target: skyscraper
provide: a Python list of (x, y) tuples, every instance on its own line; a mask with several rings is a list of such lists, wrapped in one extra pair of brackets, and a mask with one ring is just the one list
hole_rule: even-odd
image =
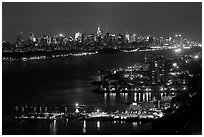
[(78, 33), (75, 33), (75, 41), (81, 42), (82, 40), (82, 34), (80, 32), (76, 32)]
[(136, 42), (136, 34), (133, 34), (130, 38), (130, 42)]
[(130, 40), (130, 36), (128, 32), (127, 32), (125, 36), (125, 37), (129, 44)]
[(34, 33), (30, 33), (29, 40), (32, 42), (36, 42), (36, 37), (35, 39)]
[(100, 29), (100, 27), (98, 27), (97, 32), (97, 37), (101, 37), (102, 33)]
[(149, 70), (150, 83), (153, 84), (157, 84), (165, 82), (168, 80), (168, 74), (167, 74), (169, 66), (168, 68), (168, 61), (162, 56), (158, 56), (160, 55), (156, 56), (148, 55), (149, 56), (145, 56), (145, 63), (149, 64), (150, 69), (149, 67), (150, 72)]

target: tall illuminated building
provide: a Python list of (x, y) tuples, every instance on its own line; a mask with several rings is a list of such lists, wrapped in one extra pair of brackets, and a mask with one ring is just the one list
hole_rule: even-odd
[(98, 27), (97, 30), (97, 37), (101, 37), (102, 33), (100, 29), (100, 27)]
[(50, 37), (48, 37), (47, 42), (49, 45), (52, 43), (52, 38)]
[(145, 55), (145, 63), (148, 64), (149, 64), (149, 74), (150, 82), (151, 84), (155, 84), (167, 82), (168, 78), (168, 71), (169, 67), (168, 63), (169, 64), (167, 60), (162, 56), (158, 55), (158, 56), (151, 55), (147, 55), (146, 57)]
[(35, 39), (34, 33), (30, 33), (29, 40), (32, 42), (36, 42), (36, 37)]
[(74, 40), (73, 37), (70, 36), (68, 39), (69, 42), (72, 42)]
[(163, 37), (159, 37), (161, 38), (159, 39), (161, 44), (165, 43), (164, 42), (164, 38)]
[(78, 33), (75, 33), (75, 41), (81, 42), (82, 40), (82, 34), (80, 32), (76, 32)]
[(136, 35), (137, 34), (133, 34), (130, 38), (130, 42), (136, 42), (136, 38), (137, 40)]
[(41, 42), (43, 44), (47, 45), (48, 43), (48, 36), (46, 35), (42, 37)]
[(55, 44), (57, 44), (57, 36), (55, 34), (52, 38), (52, 41), (51, 42)]
[(130, 36), (128, 32), (127, 32), (125, 36), (126, 39), (129, 43), (130, 41)]

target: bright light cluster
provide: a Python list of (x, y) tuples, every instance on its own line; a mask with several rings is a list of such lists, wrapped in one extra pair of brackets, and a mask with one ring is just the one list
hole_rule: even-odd
[(181, 51), (180, 47), (179, 49), (175, 49), (176, 54), (177, 53), (180, 53)]

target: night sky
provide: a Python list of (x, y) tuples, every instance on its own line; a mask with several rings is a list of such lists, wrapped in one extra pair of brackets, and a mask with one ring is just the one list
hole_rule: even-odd
[(10, 41), (15, 41), (17, 33), (21, 32), (27, 35), (32, 31), (37, 36), (49, 35), (52, 36), (63, 32), (67, 36), (74, 35), (74, 33), (79, 32), (88, 34), (92, 33), (96, 34), (97, 26), (101, 26), (102, 34), (103, 35), (107, 32), (116, 34), (129, 32), (130, 34), (135, 33), (143, 36), (147, 35), (158, 36), (172, 36), (178, 32), (187, 38), (194, 41), (201, 42), (202, 38), (202, 3), (140, 3), (136, 2), (132, 3), (84, 3), (69, 3), (71, 2), (63, 3), (32, 3), (30, 2), (26, 3), (2, 2), (2, 28), (3, 40)]

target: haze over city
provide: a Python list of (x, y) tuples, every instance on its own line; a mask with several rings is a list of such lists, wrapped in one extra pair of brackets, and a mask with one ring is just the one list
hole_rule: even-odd
[(68, 36), (74, 36), (75, 32), (87, 33), (85, 34), (96, 33), (97, 26), (101, 26), (102, 34), (103, 36), (106, 32), (118, 34), (120, 33), (124, 34), (128, 32), (130, 34), (134, 33), (138, 35), (150, 35), (158, 37), (162, 36), (167, 37), (172, 36), (178, 33), (193, 41), (201, 42), (202, 38), (202, 18), (200, 18), (202, 14), (202, 5), (199, 3), (140, 3), (115, 3), (111, 2), (105, 3), (96, 2), (92, 3), (60, 3), (53, 2), (51, 3), (36, 3), (31, 2), (27, 3), (2, 3), (2, 25), (3, 41), (15, 41), (16, 35), (22, 32), (27, 36), (31, 32), (38, 36), (48, 35), (52, 36), (57, 34), (62, 33)]

